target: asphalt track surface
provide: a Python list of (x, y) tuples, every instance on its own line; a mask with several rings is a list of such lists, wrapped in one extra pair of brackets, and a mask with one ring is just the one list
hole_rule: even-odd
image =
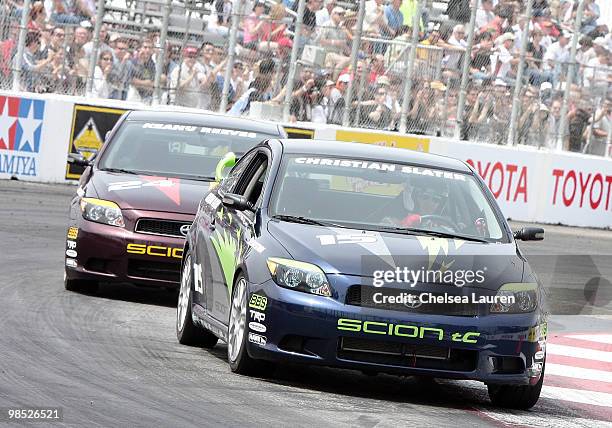
[[(607, 426), (612, 417), (611, 383), (604, 385), (597, 405), (580, 392), (574, 403), (552, 386), (532, 411), (507, 411), (490, 406), (484, 385), (468, 382), (438, 381), (382, 375), (369, 376), (353, 371), (280, 365), (269, 378), (251, 378), (232, 374), (226, 362), (226, 346), (220, 343), (212, 351), (178, 345), (174, 331), (176, 295), (164, 290), (139, 288), (125, 285), (105, 286), (95, 295), (66, 292), (63, 287), (63, 265), (68, 202), (74, 186), (30, 184), (0, 180), (0, 407), (60, 406), (65, 420), (52, 425), (84, 426), (356, 426), (360, 427), (413, 426)], [(561, 263), (567, 281), (551, 291), (554, 315), (549, 326), (550, 338), (572, 333), (612, 333), (611, 283), (601, 280), (596, 300), (584, 290), (584, 270), (611, 264), (612, 232), (547, 226), (546, 241), (521, 245), (530, 254), (580, 254), (586, 257), (565, 257)], [(612, 360), (597, 367), (612, 374)], [(608, 256), (592, 262), (592, 255)], [(582, 387), (578, 379), (574, 385), (578, 391)]]

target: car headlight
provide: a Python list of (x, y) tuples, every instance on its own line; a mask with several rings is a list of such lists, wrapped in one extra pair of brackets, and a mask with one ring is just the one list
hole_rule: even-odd
[(509, 283), (503, 285), (499, 290), (496, 297), (496, 302), (490, 305), (490, 313), (502, 313), (511, 314), (532, 312), (538, 307), (538, 283)]
[(82, 198), (80, 204), (83, 217), (87, 220), (95, 222), (114, 226), (123, 227), (125, 226), (124, 220), (120, 209), (118, 205), (111, 201), (92, 198)]
[(330, 286), (327, 278), (323, 271), (316, 265), (291, 259), (277, 258), (267, 258), (267, 265), (271, 275), (275, 282), (280, 286), (309, 293), (329, 297), (332, 295)]

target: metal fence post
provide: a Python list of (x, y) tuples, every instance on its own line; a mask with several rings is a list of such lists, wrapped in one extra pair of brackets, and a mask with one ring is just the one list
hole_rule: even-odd
[(240, 17), (242, 14), (242, 8), (244, 3), (240, 0), (236, 0), (232, 8), (232, 22), (229, 37), (228, 53), (226, 67), (224, 73), (224, 78), (219, 109), (219, 113), (224, 113), (227, 109), (228, 100), (227, 100), (229, 92), (233, 68), (235, 60), (235, 53), (237, 40), (237, 36)]
[(347, 89), (344, 95), (344, 104), (342, 125), (346, 127), (350, 125), (349, 122), (350, 116), (351, 102), (355, 79), (357, 78), (357, 73), (356, 71), (358, 59), (358, 55), (361, 42), (365, 12), (365, 0), (360, 0), (359, 3), (358, 18), (357, 22), (356, 33), (353, 39), (351, 50), (351, 68), (353, 76), (349, 81)]
[(523, 79), (526, 57), (526, 53), (530, 36), (529, 27), (532, 18), (533, 0), (528, 0), (526, 13), (527, 19), (523, 33), (523, 37), (521, 41), (520, 60), (518, 67), (514, 93), (513, 97), (511, 114), (510, 125), (508, 136), (507, 145), (516, 145), (517, 133), (521, 96), (523, 85)]
[(577, 45), (583, 18), (585, 4), (585, 0), (580, 0), (574, 25), (574, 34), (572, 40), (569, 63), (566, 78), (566, 82), (562, 106), (561, 110), (559, 127), (557, 131), (557, 140), (556, 151), (563, 151), (563, 142), (565, 129), (568, 125), (567, 118), (570, 94), (571, 90), (571, 80), (573, 77), (575, 69)]
[(407, 127), (407, 116), (409, 104), (409, 99), (412, 89), (412, 79), (415, 61), (416, 59), (416, 52), (419, 40), (419, 30), (423, 4), (423, 0), (417, 0), (417, 9), (413, 18), (412, 29), (411, 47), (409, 55), (408, 69), (406, 75), (406, 82), (404, 87), (401, 111), (399, 133), (406, 133)]
[(155, 64), (154, 91), (153, 102), (154, 106), (160, 104), (161, 100), (161, 89), (160, 87), (161, 77), (165, 63), (166, 43), (169, 21), (172, 5), (172, 0), (167, 0), (166, 3), (162, 20), (162, 25), (159, 42), (158, 51)]
[(13, 91), (19, 91), (20, 87), (20, 82), (23, 57), (25, 45), (25, 41), (27, 33), (27, 19), (28, 19), (31, 2), (31, 0), (24, 0), (21, 18), (20, 22), (20, 26), (19, 37), (17, 47), (17, 51), (16, 55), (14, 59), (13, 82)]
[(289, 69), (287, 81), (285, 88), (283, 111), (283, 121), (288, 123), (290, 111), (290, 106), (293, 90), (294, 82), (297, 66), (297, 60), (300, 42), (301, 42), (304, 11), (305, 10), (306, 0), (299, 0), (296, 20), (295, 25), (295, 31), (290, 58)]
[(89, 61), (88, 75), (86, 83), (86, 97), (88, 98), (92, 96), (93, 84), (95, 69), (97, 64), (100, 41), (100, 33), (105, 10), (105, 0), (98, 0), (95, 27), (94, 26), (93, 45), (91, 54)]
[(467, 86), (469, 79), (469, 75), (471, 60), (471, 54), (474, 44), (476, 29), (476, 17), (478, 8), (478, 4), (477, 0), (473, 0), (470, 21), (470, 29), (468, 36), (466, 51), (463, 57), (462, 74), (458, 101), (455, 132), (454, 139), (461, 139), (461, 130), (463, 126), (463, 118), (467, 93)]

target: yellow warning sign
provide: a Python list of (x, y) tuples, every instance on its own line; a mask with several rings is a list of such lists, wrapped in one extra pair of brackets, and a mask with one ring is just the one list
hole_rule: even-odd
[(73, 143), (76, 150), (88, 159), (98, 152), (103, 143), (102, 139), (94, 121), (93, 118), (89, 118), (85, 125), (77, 135)]
[(355, 142), (373, 144), (390, 147), (402, 148), (407, 149), (425, 152), (429, 152), (430, 139), (427, 137), (423, 137), (403, 135), (396, 133), (370, 132), (338, 130), (336, 133), (336, 141)]

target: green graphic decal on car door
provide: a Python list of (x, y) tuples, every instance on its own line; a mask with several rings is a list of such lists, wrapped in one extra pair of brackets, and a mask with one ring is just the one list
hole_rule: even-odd
[(222, 268), (229, 294), (231, 296), (233, 284), (233, 278), (236, 268), (240, 251), (240, 246), (237, 240), (234, 238), (224, 230), (222, 234), (218, 231), (213, 235), (211, 235), (211, 240), (216, 251)]

